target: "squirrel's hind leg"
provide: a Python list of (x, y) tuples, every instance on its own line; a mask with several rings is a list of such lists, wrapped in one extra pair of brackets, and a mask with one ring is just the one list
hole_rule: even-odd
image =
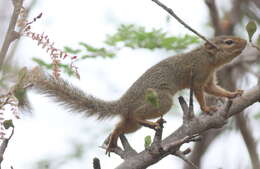
[(109, 152), (113, 152), (113, 148), (116, 148), (117, 146), (118, 137), (122, 134), (127, 133), (131, 133), (135, 131), (141, 127), (139, 123), (133, 119), (131, 118), (126, 118), (128, 119), (123, 118), (116, 126), (112, 133), (110, 135), (108, 139), (107, 149), (106, 150), (106, 154), (109, 154)]

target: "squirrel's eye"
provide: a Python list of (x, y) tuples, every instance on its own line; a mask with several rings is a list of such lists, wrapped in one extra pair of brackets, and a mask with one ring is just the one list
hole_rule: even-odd
[(230, 45), (234, 43), (234, 41), (230, 39), (229, 39), (225, 41), (224, 40), (225, 44)]

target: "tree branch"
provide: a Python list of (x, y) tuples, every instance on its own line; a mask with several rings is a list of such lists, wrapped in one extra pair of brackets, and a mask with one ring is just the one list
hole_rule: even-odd
[(1, 169), (1, 165), (3, 160), (3, 156), (8, 145), (8, 144), (14, 133), (14, 127), (12, 127), (12, 131), (10, 136), (8, 137), (10, 138), (4, 138), (0, 147), (0, 169)]
[(14, 7), (12, 16), (9, 24), (7, 33), (4, 40), (0, 53), (0, 68), (1, 68), (3, 64), (7, 53), (11, 43), (13, 41), (19, 37), (19, 34), (18, 36), (16, 31), (15, 33), (15, 27), (18, 19), (19, 13), (20, 15), (20, 10), (22, 6), (23, 2), (23, 0), (14, 0), (13, 3)]
[[(241, 112), (246, 108), (260, 100), (260, 82), (258, 85), (252, 88), (246, 92), (240, 97), (233, 99), (233, 104), (231, 105), (228, 113), (225, 112), (230, 104), (223, 105), (217, 112), (212, 115), (207, 115), (203, 114), (198, 117), (195, 117), (187, 123), (189, 124), (183, 125), (170, 135), (161, 142), (161, 147), (163, 147), (163, 150), (168, 150), (164, 148), (173, 143), (186, 137), (202, 133), (210, 129), (215, 128), (219, 128), (224, 125), (226, 120), (232, 116)], [(151, 152), (150, 150), (144, 150), (136, 155), (126, 159), (124, 162), (119, 165), (116, 169), (144, 169), (153, 164), (159, 161), (164, 157), (174, 152), (170, 151)], [(176, 152), (180, 145), (181, 144), (176, 144)]]
[(206, 5), (208, 6), (211, 19), (212, 24), (215, 31), (215, 36), (218, 36), (222, 34), (222, 28), (221, 28), (219, 16), (215, 1), (216, 0), (205, 0)]

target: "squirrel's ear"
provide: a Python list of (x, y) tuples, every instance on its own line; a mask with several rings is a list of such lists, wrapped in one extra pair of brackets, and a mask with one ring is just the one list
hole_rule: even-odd
[(204, 47), (208, 53), (212, 54), (213, 56), (216, 52), (216, 47), (211, 44), (207, 42), (204, 44)]

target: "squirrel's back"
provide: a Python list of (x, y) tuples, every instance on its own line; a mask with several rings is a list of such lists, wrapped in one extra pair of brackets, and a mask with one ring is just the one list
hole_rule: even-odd
[[(201, 71), (196, 69), (198, 68), (202, 68), (206, 70), (208, 65), (207, 60), (203, 58), (205, 54), (201, 47), (187, 53), (175, 55), (163, 60), (150, 68), (140, 77), (136, 80), (133, 84), (121, 98), (123, 100), (126, 102), (132, 102), (136, 103), (138, 98), (143, 104), (146, 90), (150, 88), (155, 89), (160, 89), (169, 91), (170, 94), (173, 95), (178, 91), (185, 88), (189, 87), (191, 69), (196, 61), (196, 68), (193, 67), (194, 71)], [(207, 74), (212, 72), (208, 71), (205, 71)]]

